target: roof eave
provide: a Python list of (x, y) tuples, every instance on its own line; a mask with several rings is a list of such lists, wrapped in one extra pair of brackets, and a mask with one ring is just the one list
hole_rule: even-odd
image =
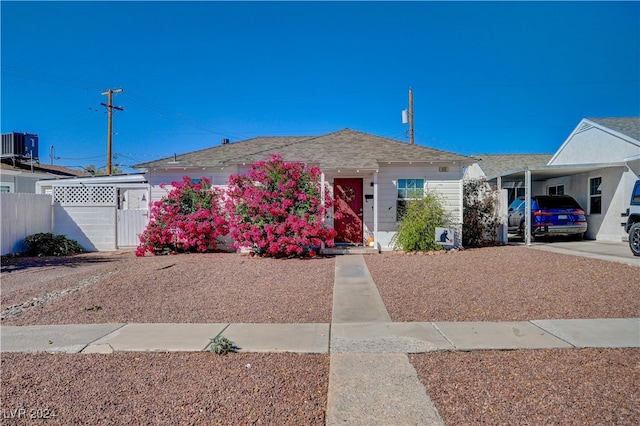
[(596, 163), (561, 165), (530, 166), (523, 168), (504, 172), (497, 174), (491, 175), (486, 178), (488, 181), (499, 178), (512, 177), (523, 175), (527, 172), (535, 173), (538, 172), (542, 174), (546, 172), (547, 179), (552, 178), (554, 173), (559, 176), (556, 177), (584, 173), (591, 171), (608, 168), (619, 167), (626, 167), (628, 163), (624, 162)]

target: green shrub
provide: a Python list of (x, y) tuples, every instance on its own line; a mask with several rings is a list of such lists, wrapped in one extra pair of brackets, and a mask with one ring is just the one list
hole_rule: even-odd
[(69, 239), (62, 235), (55, 235), (51, 233), (38, 233), (27, 236), (23, 241), (27, 247), (26, 256), (65, 256), (84, 252), (84, 250), (77, 241)]
[(399, 249), (407, 251), (424, 251), (439, 250), (443, 247), (435, 241), (435, 227), (448, 227), (450, 219), (444, 208), (441, 198), (436, 193), (427, 193), (424, 198), (410, 201), (404, 214), (398, 230), (391, 241), (395, 249)]
[(497, 239), (497, 231), (500, 221), (498, 207), (499, 200), (497, 191), (491, 189), (485, 178), (480, 179), (474, 179), (465, 181), (463, 185), (463, 221), (462, 244), (467, 247), (478, 247), (490, 243), (494, 243)]
[(217, 336), (210, 340), (210, 351), (217, 354), (225, 354), (231, 352), (236, 352), (236, 347), (232, 341), (223, 336)]

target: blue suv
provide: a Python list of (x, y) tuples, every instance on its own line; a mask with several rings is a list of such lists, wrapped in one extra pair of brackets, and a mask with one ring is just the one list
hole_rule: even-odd
[[(541, 236), (570, 235), (582, 239), (587, 229), (587, 222), (585, 211), (573, 197), (566, 195), (540, 195), (531, 197), (531, 235), (534, 239)], [(508, 211), (508, 226), (509, 232), (521, 234), (524, 238), (525, 198), (520, 196), (510, 204)]]

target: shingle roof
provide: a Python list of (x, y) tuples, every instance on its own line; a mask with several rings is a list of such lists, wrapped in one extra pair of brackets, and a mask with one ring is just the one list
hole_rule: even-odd
[(478, 155), (478, 164), (484, 172), (486, 176), (495, 176), (504, 172), (522, 169), (529, 166), (538, 166), (547, 165), (554, 154), (500, 154), (498, 155)]
[(288, 161), (298, 161), (317, 164), (324, 169), (376, 169), (381, 162), (433, 162), (458, 161), (468, 164), (474, 163), (470, 157), (386, 138), (348, 129), (319, 136), (260, 137), (233, 143), (225, 144), (202, 150), (176, 155), (177, 164), (172, 157), (135, 165), (136, 168), (205, 167), (212, 167), (233, 164), (250, 163), (264, 159), (272, 154), (278, 154)]
[(588, 120), (610, 129), (628, 136), (640, 142), (640, 117), (627, 117), (625, 118), (586, 118)]
[[(34, 163), (33, 167), (33, 171), (37, 173), (44, 173), (62, 177), (87, 176), (87, 173), (67, 168), (62, 166), (50, 165), (39, 163)], [(31, 164), (16, 160), (15, 165), (9, 160), (3, 160), (0, 166), (3, 170), (24, 171), (31, 171), (32, 169)]]

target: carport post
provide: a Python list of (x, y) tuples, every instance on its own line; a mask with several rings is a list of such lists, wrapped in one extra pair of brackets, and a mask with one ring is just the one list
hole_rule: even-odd
[(374, 191), (373, 195), (374, 199), (373, 198), (374, 228), (374, 243), (376, 248), (380, 249), (378, 233), (379, 232), (378, 223), (379, 218), (378, 215), (378, 170), (375, 170), (373, 177), (373, 191)]
[(504, 243), (508, 243), (508, 195), (505, 190), (502, 189), (502, 177), (497, 175), (496, 182), (496, 188), (499, 192), (499, 204), (500, 208), (499, 212), (500, 220), (498, 240)]
[(525, 172), (525, 224), (524, 237), (526, 246), (531, 246), (531, 172), (528, 168)]

